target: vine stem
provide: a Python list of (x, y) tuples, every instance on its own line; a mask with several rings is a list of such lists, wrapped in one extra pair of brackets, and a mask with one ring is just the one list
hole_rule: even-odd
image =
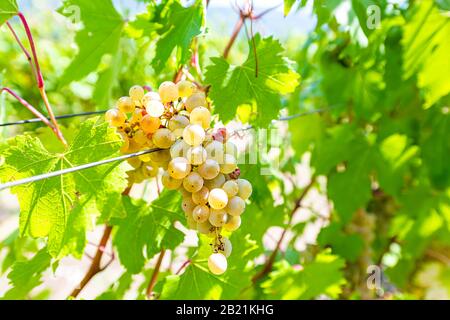
[(166, 249), (162, 248), (160, 252), (159, 256), (154, 269), (149, 283), (146, 290), (146, 295), (148, 299), (150, 299), (153, 292), (153, 290), (157, 282), (158, 277), (163, 259), (165, 255), (166, 251)]
[[(30, 28), (24, 15), (20, 11), (17, 14), (24, 28), (30, 45), (34, 63), (34, 70), (40, 94), (43, 100), (56, 134), (59, 140), (67, 147), (67, 143), (62, 133), (56, 120), (51, 106), (48, 99), (45, 89), (45, 84), (40, 67), (37, 55), (36, 48)], [(24, 49), (24, 48), (20, 41), (18, 41), (20, 46)], [(26, 49), (24, 52), (28, 57), (27, 53)], [(18, 40), (18, 37), (15, 39)]]
[(236, 24), (234, 28), (231, 36), (224, 50), (223, 54), (223, 58), (226, 59), (227, 58), (232, 47), (236, 39), (244, 24), (244, 23), (246, 16), (241, 13), (239, 19)]
[(276, 258), (276, 256), (287, 233), (287, 232), (291, 225), (294, 214), (301, 206), (303, 200), (315, 182), (315, 177), (313, 177), (310, 182), (305, 188), (297, 200), (296, 199), (295, 205), (290, 214), (288, 222), (281, 235), (277, 243), (275, 248), (269, 258), (264, 265), (261, 271), (256, 274), (252, 279), (252, 282), (255, 283), (266, 275), (271, 271)]

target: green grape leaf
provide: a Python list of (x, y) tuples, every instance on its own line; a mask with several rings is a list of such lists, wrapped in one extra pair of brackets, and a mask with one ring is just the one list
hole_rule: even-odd
[[(101, 215), (106, 219), (110, 216), (120, 216), (124, 213), (120, 205), (121, 193), (127, 185), (124, 169), (119, 162), (115, 162), (59, 176), (11, 188), (12, 192), (18, 196), (20, 207), (20, 230), (21, 236), (27, 234), (33, 237), (48, 237), (47, 247), (50, 254), (54, 257), (71, 253), (80, 256), (83, 252), (85, 241), (85, 231), (91, 227), (92, 217)], [(107, 123), (101, 122), (97, 116), (84, 122), (66, 151), (59, 153), (50, 153), (38, 139), (27, 135), (17, 136), (14, 144), (4, 152), (5, 164), (0, 172), (3, 181), (11, 181), (97, 161), (115, 156), (122, 143), (120, 138), (113, 128), (109, 128)]]
[(144, 266), (146, 261), (152, 257), (162, 249), (173, 249), (181, 243), (184, 238), (184, 234), (179, 230), (174, 227), (175, 221), (184, 221), (184, 215), (181, 209), (181, 197), (179, 193), (175, 191), (164, 191), (160, 196), (149, 205), (145, 201), (139, 200), (134, 200), (128, 197), (124, 197), (123, 202), (127, 216), (125, 218), (113, 220), (117, 230), (114, 237), (113, 242), (117, 249), (120, 261), (130, 273), (139, 273)]
[(0, 26), (12, 17), (17, 14), (19, 10), (17, 5), (16, 0), (5, 0), (0, 3)]
[(186, 268), (184, 273), (180, 275), (171, 275), (165, 278), (160, 298), (173, 300), (182, 299), (236, 299), (240, 297), (240, 291), (244, 288), (251, 284), (251, 275), (254, 270), (247, 265), (252, 259), (256, 257), (257, 249), (255, 242), (249, 239), (249, 236), (239, 231), (235, 231), (230, 238), (233, 248), (231, 255), (227, 258), (228, 266), (227, 270), (222, 276), (217, 276), (209, 272), (207, 265), (207, 259), (211, 253), (211, 249), (209, 244), (212, 240), (205, 237), (201, 237), (202, 242), (199, 250), (193, 258), (191, 258), (191, 262)]
[(300, 157), (302, 156), (304, 152), (308, 151), (311, 144), (314, 144), (321, 140), (321, 139), (324, 134), (325, 128), (323, 120), (320, 115), (316, 114), (311, 114), (311, 115), (300, 117), (289, 122), (289, 126), (292, 137), (292, 146), (295, 151), (297, 156)]
[(43, 272), (50, 267), (51, 257), (47, 252), (47, 248), (43, 248), (34, 255), (34, 257), (29, 260), (18, 261), (13, 265), (12, 270), (8, 275), (10, 282), (14, 287), (5, 293), (3, 299), (25, 299), (28, 293), (34, 288), (41, 284), (41, 277)]
[(192, 39), (201, 34), (204, 23), (204, 12), (203, 1), (196, 0), (194, 4), (188, 7), (183, 7), (178, 1), (174, 1), (169, 4), (167, 10), (167, 15), (163, 22), (162, 30), (166, 30), (166, 32), (161, 35), (156, 44), (155, 56), (152, 62), (152, 64), (156, 72), (160, 72), (166, 64), (175, 48), (177, 49), (177, 64), (182, 64), (187, 61), (190, 46)]
[(100, 0), (96, 1), (84, 0), (65, 0), (62, 7), (58, 11), (67, 17), (73, 19), (79, 17), (84, 24), (84, 28), (78, 32), (75, 39), (79, 49), (79, 51), (72, 62), (65, 70), (60, 80), (62, 85), (81, 79), (86, 76), (91, 72), (95, 71), (101, 60), (104, 55), (108, 54), (112, 56), (111, 63), (112, 68), (115, 60), (114, 56), (118, 53), (120, 39), (125, 24), (124, 20), (114, 7), (111, 0)]
[(371, 33), (376, 29), (376, 25), (372, 28), (369, 23), (371, 22), (371, 18), (377, 18), (374, 16), (370, 16), (369, 14), (373, 15), (376, 14), (376, 11), (372, 12), (368, 10), (371, 6), (379, 10), (380, 16), (379, 15), (380, 21), (377, 21), (380, 23), (383, 18), (381, 14), (386, 4), (386, 0), (351, 0), (353, 12), (355, 12), (362, 30), (366, 36), (370, 36)]
[(450, 50), (450, 44), (447, 37), (450, 33), (450, 17), (442, 13), (437, 9), (432, 1), (422, 1), (417, 3), (414, 14), (404, 27), (404, 34), (402, 43), (404, 50), (404, 79), (408, 79), (416, 72), (418, 72), (418, 86), (424, 90), (426, 103), (424, 107), (430, 107), (442, 97), (450, 93), (450, 84), (447, 77), (450, 73), (450, 62), (448, 58), (448, 54)]
[(312, 299), (324, 293), (331, 298), (337, 298), (341, 292), (341, 288), (346, 282), (343, 276), (342, 270), (345, 265), (344, 260), (326, 250), (319, 253), (312, 262), (305, 264), (301, 270), (293, 268), (287, 261), (283, 260), (275, 264), (274, 269), (269, 275), (269, 279), (262, 283), (262, 287), (268, 299)]
[[(256, 63), (252, 42), (249, 40), (249, 53), (247, 59), (242, 65), (236, 66), (230, 65), (224, 58), (211, 58), (212, 64), (208, 66), (205, 76), (206, 82), (211, 85), (210, 96), (214, 102), (215, 108), (224, 122), (234, 119), (238, 105), (247, 104), (257, 104), (257, 116), (256, 123), (261, 126), (267, 126), (272, 119), (276, 118), (282, 106), (280, 99), (280, 94), (287, 94), (293, 92), (298, 85), (300, 76), (293, 69), (293, 63), (282, 55), (283, 49), (280, 43), (271, 37), (262, 39), (258, 33), (254, 38), (257, 58)], [(256, 64), (258, 68), (256, 77)]]

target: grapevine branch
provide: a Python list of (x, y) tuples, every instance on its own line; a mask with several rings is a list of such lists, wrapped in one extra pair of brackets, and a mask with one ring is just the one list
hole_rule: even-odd
[(294, 214), (301, 206), (303, 200), (315, 182), (315, 177), (312, 177), (310, 183), (305, 187), (303, 191), (299, 197), (296, 201), (294, 207), (290, 213), (288, 222), (281, 235), (277, 243), (275, 248), (269, 258), (264, 265), (260, 272), (257, 273), (252, 279), (253, 283), (255, 283), (261, 279), (265, 276), (271, 271), (276, 258), (276, 256), (279, 250), (287, 232), (291, 225)]
[(152, 296), (153, 290), (157, 282), (158, 277), (163, 259), (166, 252), (167, 251), (163, 248), (162, 248), (159, 254), (159, 256), (154, 269), (149, 283), (146, 290), (146, 295), (149, 300)]
[[(85, 112), (73, 114), (69, 114), (57, 116), (55, 116), (55, 119), (64, 119), (76, 117), (81, 116), (86, 116), (91, 115), (102, 114), (106, 112), (108, 110), (102, 110), (98, 111), (95, 111)], [(41, 122), (46, 121), (40, 118), (32, 118), (34, 119), (22, 120), (21, 120), (13, 122), (4, 123), (0, 124), (0, 127), (7, 126), (17, 125), (21, 125), (31, 123)], [(43, 116), (45, 119), (50, 120), (50, 118), (48, 117)]]

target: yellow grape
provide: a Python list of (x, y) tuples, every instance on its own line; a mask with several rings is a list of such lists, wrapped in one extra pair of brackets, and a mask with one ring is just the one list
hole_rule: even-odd
[(180, 115), (175, 115), (169, 120), (168, 124), (168, 128), (174, 133), (176, 137), (181, 137), (183, 133), (184, 128), (188, 125), (189, 125), (189, 120), (186, 116)]
[(181, 157), (186, 157), (187, 151), (190, 147), (189, 145), (184, 142), (184, 140), (177, 140), (170, 148), (170, 154), (172, 158)]
[(170, 148), (174, 141), (173, 135), (172, 134), (170, 130), (166, 128), (161, 128), (155, 131), (152, 136), (152, 140), (156, 147), (165, 149)]
[(241, 198), (237, 196), (234, 196), (229, 199), (225, 209), (227, 213), (233, 216), (237, 216), (241, 215), (244, 211), (246, 206), (245, 201)]
[(215, 189), (213, 188), (218, 188), (222, 187), (226, 180), (224, 175), (220, 173), (216, 176), (216, 177), (210, 180), (205, 180), (204, 185), (210, 190)]
[(160, 150), (158, 151), (149, 153), (150, 157), (151, 160), (158, 163), (171, 161), (170, 160), (171, 158), (169, 150)]
[(121, 111), (117, 109), (111, 109), (106, 112), (105, 117), (106, 121), (109, 122), (110, 125), (116, 127), (120, 126), (124, 124), (126, 119), (127, 119), (125, 114)]
[(144, 116), (141, 121), (141, 129), (147, 133), (153, 133), (157, 131), (155, 130), (158, 130), (161, 124), (161, 122), (159, 118), (155, 117), (153, 117), (147, 114), (147, 115)]
[(134, 111), (135, 109), (135, 105), (133, 101), (130, 97), (122, 97), (118, 100), (117, 105), (118, 109), (123, 112), (126, 113), (130, 113)]
[(208, 267), (211, 272), (216, 275), (220, 275), (224, 273), (227, 269), (227, 260), (225, 256), (223, 254), (219, 253), (214, 253), (213, 255), (212, 253), (208, 259)]
[(192, 199), (195, 204), (200, 205), (204, 205), (208, 202), (209, 190), (207, 187), (203, 186), (199, 191), (192, 193)]
[(213, 232), (214, 228), (209, 221), (206, 221), (202, 223), (197, 223), (197, 230), (202, 234), (209, 235)]
[(192, 82), (185, 80), (183, 80), (177, 83), (177, 84), (179, 96), (183, 98), (186, 97), (190, 96), (194, 91), (196, 88), (196, 87)]
[(205, 179), (209, 180), (213, 179), (219, 174), (220, 170), (219, 164), (214, 160), (212, 159), (207, 159), (205, 162), (198, 167), (198, 173)]
[(187, 176), (190, 172), (191, 170), (191, 166), (188, 162), (186, 158), (178, 157), (173, 159), (169, 162), (168, 169), (169, 174), (174, 178), (178, 179), (182, 179)]
[(229, 154), (225, 154), (224, 156), (224, 160), (222, 164), (220, 164), (220, 172), (226, 174), (228, 174), (232, 172), (236, 169), (237, 166), (235, 157)]
[(240, 227), (241, 223), (241, 217), (239, 216), (229, 216), (227, 221), (223, 227), (224, 227), (224, 229), (230, 232), (232, 232), (236, 230)]
[(183, 186), (187, 191), (192, 192), (196, 192), (200, 190), (203, 186), (203, 178), (196, 172), (190, 172), (183, 180)]
[(188, 97), (185, 103), (186, 109), (187, 111), (192, 112), (193, 109), (197, 107), (206, 107), (207, 105), (205, 95), (204, 93), (197, 92), (199, 93), (195, 93)]
[(145, 106), (152, 100), (161, 101), (161, 99), (158, 93), (156, 92), (147, 92), (142, 99), (142, 103), (144, 107)]
[(234, 180), (230, 180), (228, 181), (227, 181), (223, 184), (222, 189), (227, 193), (228, 197), (232, 197), (236, 195), (239, 191), (239, 187), (236, 181)]
[(218, 252), (223, 254), (224, 255), (228, 258), (231, 254), (232, 250), (232, 246), (231, 241), (227, 238), (225, 237), (223, 237), (221, 238), (222, 248), (219, 249)]
[(140, 123), (143, 117), (142, 111), (144, 109), (136, 108), (133, 113), (131, 117), (130, 122), (135, 123)]
[(226, 223), (227, 219), (227, 214), (224, 210), (220, 210), (212, 209), (210, 211), (209, 217), (209, 221), (213, 226), (217, 227), (221, 227)]
[(166, 172), (164, 172), (161, 178), (162, 183), (164, 187), (170, 190), (174, 190), (179, 188), (181, 186), (182, 182), (182, 180), (180, 179), (176, 179), (172, 177)]
[(162, 102), (165, 103), (177, 100), (179, 96), (178, 89), (178, 88), (173, 82), (169, 81), (166, 81), (162, 83), (161, 84), (158, 91)]
[(252, 192), (252, 186), (250, 182), (248, 180), (244, 179), (237, 179), (237, 181), (239, 188), (238, 196), (245, 200), (249, 198), (251, 196)]
[(147, 135), (144, 131), (140, 130), (137, 130), (135, 133), (134, 138), (137, 143), (142, 144), (142, 145), (146, 143), (148, 139), (147, 136)]
[(209, 110), (206, 108), (201, 106), (193, 109), (190, 114), (190, 123), (192, 124), (196, 124), (201, 125), (204, 129), (208, 129), (210, 126), (211, 118), (211, 114)]
[(137, 168), (141, 166), (142, 162), (139, 158), (135, 157), (133, 157), (128, 159), (127, 158), (127, 162), (134, 168)]
[(186, 143), (192, 146), (196, 146), (202, 144), (205, 138), (205, 133), (204, 129), (200, 126), (195, 124), (191, 124), (184, 128), (183, 134), (183, 138)]
[(202, 223), (208, 220), (210, 213), (209, 207), (205, 205), (198, 205), (193, 209), (192, 214), (193, 219), (199, 223)]
[(212, 208), (217, 210), (222, 209), (226, 207), (228, 202), (228, 197), (226, 193), (223, 189), (217, 188), (211, 190), (208, 197), (208, 201), (211, 207)]
[(182, 201), (182, 210), (186, 213), (192, 214), (193, 213), (193, 209), (197, 206), (196, 205), (192, 200), (190, 197), (184, 197)]
[(200, 145), (198, 146), (188, 148), (187, 153), (186, 151), (186, 156), (189, 162), (193, 165), (201, 165), (207, 158), (207, 153), (205, 149)]
[(130, 87), (129, 94), (130, 98), (134, 101), (141, 101), (144, 96), (144, 90), (141, 86), (137, 85)]
[(163, 104), (159, 101), (155, 100), (150, 100), (145, 106), (147, 112), (150, 116), (158, 118), (160, 117), (164, 114), (165, 108)]
[(224, 147), (222, 143), (214, 140), (210, 142), (210, 143), (206, 145), (205, 149), (207, 153), (207, 157), (215, 160), (219, 163), (222, 163), (224, 158)]

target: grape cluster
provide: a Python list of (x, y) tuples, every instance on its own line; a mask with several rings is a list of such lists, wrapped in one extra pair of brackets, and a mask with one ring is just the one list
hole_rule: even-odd
[(146, 93), (142, 87), (134, 86), (130, 89), (129, 96), (120, 98), (117, 103), (117, 107), (106, 112), (106, 119), (121, 135), (124, 141), (121, 151), (126, 154), (149, 148), (158, 148), (162, 150), (129, 159), (129, 164), (135, 169), (128, 171), (129, 185), (157, 175), (160, 168), (164, 169), (161, 179), (163, 186), (170, 190), (179, 190), (183, 195), (182, 208), (185, 213), (188, 227), (211, 238), (212, 253), (208, 260), (208, 265), (211, 272), (218, 275), (224, 273), (227, 268), (227, 257), (231, 254), (232, 248), (230, 240), (222, 235), (222, 231), (232, 232), (239, 228), (241, 223), (241, 216), (245, 209), (246, 203), (252, 192), (252, 187), (249, 181), (239, 178), (241, 172), (237, 166), (237, 147), (228, 138), (225, 127), (215, 130), (211, 129), (211, 113), (204, 93), (197, 90), (194, 84), (188, 81), (182, 81), (176, 84), (168, 81), (160, 85), (158, 92), (151, 91)]

